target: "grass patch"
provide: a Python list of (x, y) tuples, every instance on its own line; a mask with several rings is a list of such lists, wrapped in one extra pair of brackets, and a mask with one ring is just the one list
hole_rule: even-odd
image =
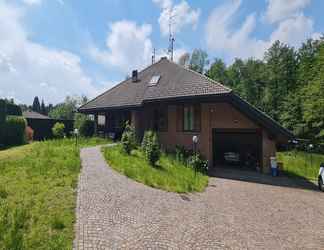
[(324, 162), (324, 155), (320, 154), (311, 154), (306, 152), (300, 151), (289, 151), (287, 152), (278, 152), (277, 155), (278, 161), (283, 162), (284, 166), (284, 172), (293, 177), (299, 177), (304, 178), (308, 180), (315, 181), (317, 180), (319, 168), (321, 163)]
[(199, 172), (195, 175), (194, 170), (180, 163), (170, 156), (163, 153), (156, 167), (150, 166), (145, 159), (143, 153), (139, 150), (133, 150), (130, 156), (122, 152), (120, 144), (117, 146), (103, 148), (104, 157), (112, 168), (130, 178), (149, 186), (173, 192), (183, 193), (192, 192), (200, 192), (204, 190), (208, 183), (208, 176), (205, 175)]
[(52, 140), (43, 142), (36, 142), (31, 144), (0, 151), (0, 249), (72, 249), (72, 244), (74, 236), (74, 231), (76, 196), (76, 189), (80, 166), (79, 147), (91, 145), (106, 144), (107, 140), (96, 138), (86, 139), (81, 137), (78, 148), (75, 145), (75, 139)]

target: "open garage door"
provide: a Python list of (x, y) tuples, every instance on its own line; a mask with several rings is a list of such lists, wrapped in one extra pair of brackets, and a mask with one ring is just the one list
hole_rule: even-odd
[(252, 169), (256, 170), (260, 166), (262, 153), (262, 138), (260, 130), (240, 129), (213, 129), (213, 152), (214, 166), (218, 167), (235, 167), (244, 169)]

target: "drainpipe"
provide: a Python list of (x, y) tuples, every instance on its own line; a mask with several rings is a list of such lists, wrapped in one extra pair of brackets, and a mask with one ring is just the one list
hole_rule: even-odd
[(97, 136), (98, 135), (97, 131), (98, 133), (98, 114), (95, 114), (94, 117), (94, 135)]

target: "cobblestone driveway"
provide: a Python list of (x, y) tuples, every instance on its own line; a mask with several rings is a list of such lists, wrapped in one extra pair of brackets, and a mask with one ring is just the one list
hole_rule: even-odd
[(80, 178), (78, 193), (76, 237), (73, 248), (80, 249), (324, 249), (324, 194), (314, 191), (283, 187), (279, 187), (219, 178), (210, 178), (209, 186), (204, 193), (181, 195), (150, 188), (117, 173), (107, 166), (100, 152), (99, 147), (81, 149), (81, 156), (83, 169)]

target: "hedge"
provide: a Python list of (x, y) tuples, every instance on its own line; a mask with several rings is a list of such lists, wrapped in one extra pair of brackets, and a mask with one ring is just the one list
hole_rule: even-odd
[(73, 120), (65, 120), (45, 119), (31, 119), (27, 118), (27, 122), (30, 127), (34, 130), (34, 134), (33, 139), (36, 140), (41, 140), (52, 139), (53, 137), (52, 128), (56, 122), (60, 122), (64, 124), (65, 125), (65, 129), (64, 131), (65, 135), (69, 136), (73, 130)]
[(26, 121), (23, 117), (15, 116), (8, 116), (5, 123), (4, 128), (5, 132), (3, 136), (4, 140), (4, 144), (7, 146), (21, 145), (25, 143), (26, 142), (25, 135), (25, 130), (27, 125)]
[(6, 103), (5, 101), (0, 99), (0, 147), (3, 146), (4, 146), (4, 133), (5, 135), (4, 129), (6, 117)]
[(20, 107), (20, 106), (10, 103), (7, 103), (6, 105), (6, 109), (7, 115), (20, 116), (22, 116), (22, 111)]

